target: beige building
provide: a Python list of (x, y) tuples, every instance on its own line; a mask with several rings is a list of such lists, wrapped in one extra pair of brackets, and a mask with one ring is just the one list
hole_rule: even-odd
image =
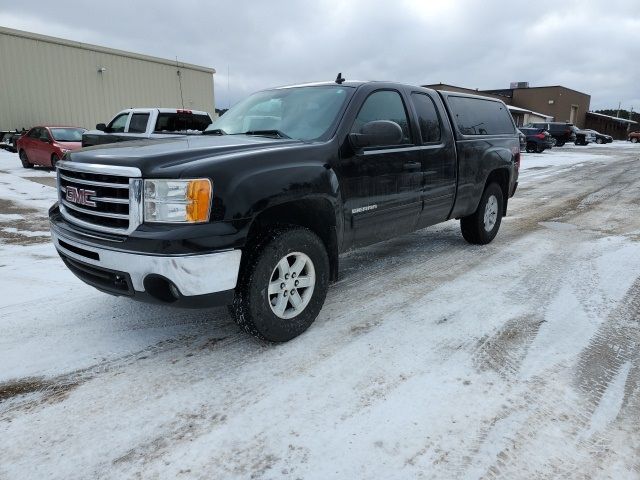
[(133, 107), (156, 107), (181, 108), (207, 111), (214, 117), (214, 69), (185, 63), (92, 45), (11, 29), (0, 26), (0, 130), (27, 128), (40, 124), (74, 125), (93, 129), (98, 122), (107, 122), (121, 109)]

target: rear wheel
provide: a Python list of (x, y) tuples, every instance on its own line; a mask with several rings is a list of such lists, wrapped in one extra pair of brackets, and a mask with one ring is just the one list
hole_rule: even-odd
[(30, 163), (27, 156), (26, 152), (24, 150), (20, 150), (19, 155), (22, 165), (25, 168), (33, 168), (33, 164)]
[(486, 187), (476, 211), (471, 215), (461, 218), (461, 229), (463, 237), (470, 243), (475, 244), (489, 244), (495, 237), (501, 224), (503, 208), (503, 191), (497, 183), (491, 183)]
[(632, 143), (636, 143), (638, 142), (638, 138), (636, 137), (632, 137), (631, 140)]
[(329, 259), (325, 246), (320, 238), (308, 229), (299, 227), (285, 227), (273, 230), (262, 236), (260, 240), (247, 251), (247, 259), (243, 263), (237, 285), (235, 299), (229, 310), (237, 324), (247, 332), (261, 339), (273, 342), (284, 342), (294, 338), (304, 332), (313, 323), (320, 311), (325, 300), (329, 278)]
[(536, 152), (536, 145), (532, 142), (528, 142), (526, 146), (526, 152), (528, 153), (532, 153)]
[(597, 144), (602, 144), (604, 143), (603, 139), (599, 138), (597, 138), (596, 141)]

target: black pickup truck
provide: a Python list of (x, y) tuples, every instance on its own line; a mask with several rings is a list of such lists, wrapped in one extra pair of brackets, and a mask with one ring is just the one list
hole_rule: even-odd
[(463, 238), (474, 244), (487, 244), (496, 236), (509, 199), (516, 191), (520, 157), (517, 129), (505, 105), (500, 100), (386, 82), (355, 82), (338, 80), (334, 83), (321, 83), (278, 88), (255, 93), (229, 110), (200, 136), (136, 141), (92, 147), (69, 153), (57, 166), (59, 201), (49, 211), (53, 243), (65, 263), (81, 280), (103, 291), (145, 301), (191, 307), (228, 304), (235, 320), (245, 331), (268, 341), (286, 341), (305, 331), (321, 311), (329, 283), (338, 278), (339, 254), (353, 248), (375, 243), (452, 219), (460, 219)]

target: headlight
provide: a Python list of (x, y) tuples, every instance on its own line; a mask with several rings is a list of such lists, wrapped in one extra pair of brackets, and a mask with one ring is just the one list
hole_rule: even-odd
[(144, 180), (144, 222), (153, 223), (200, 223), (209, 221), (212, 192), (212, 185), (209, 179), (176, 180)]

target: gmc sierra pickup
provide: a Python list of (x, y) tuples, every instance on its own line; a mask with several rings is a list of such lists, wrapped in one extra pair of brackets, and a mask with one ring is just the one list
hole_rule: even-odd
[(330, 281), (337, 280), (340, 252), (374, 243), (452, 219), (460, 219), (463, 238), (474, 244), (487, 244), (496, 236), (509, 199), (516, 190), (520, 158), (518, 132), (506, 106), (500, 100), (386, 82), (359, 82), (338, 80), (334, 83), (319, 83), (270, 89), (250, 95), (218, 119), (200, 136), (134, 141), (92, 147), (70, 153), (57, 166), (59, 201), (49, 211), (52, 239), (63, 261), (81, 280), (107, 293), (178, 306), (199, 307), (227, 304), (237, 324), (250, 334), (274, 342), (288, 341), (305, 331), (320, 313)]

